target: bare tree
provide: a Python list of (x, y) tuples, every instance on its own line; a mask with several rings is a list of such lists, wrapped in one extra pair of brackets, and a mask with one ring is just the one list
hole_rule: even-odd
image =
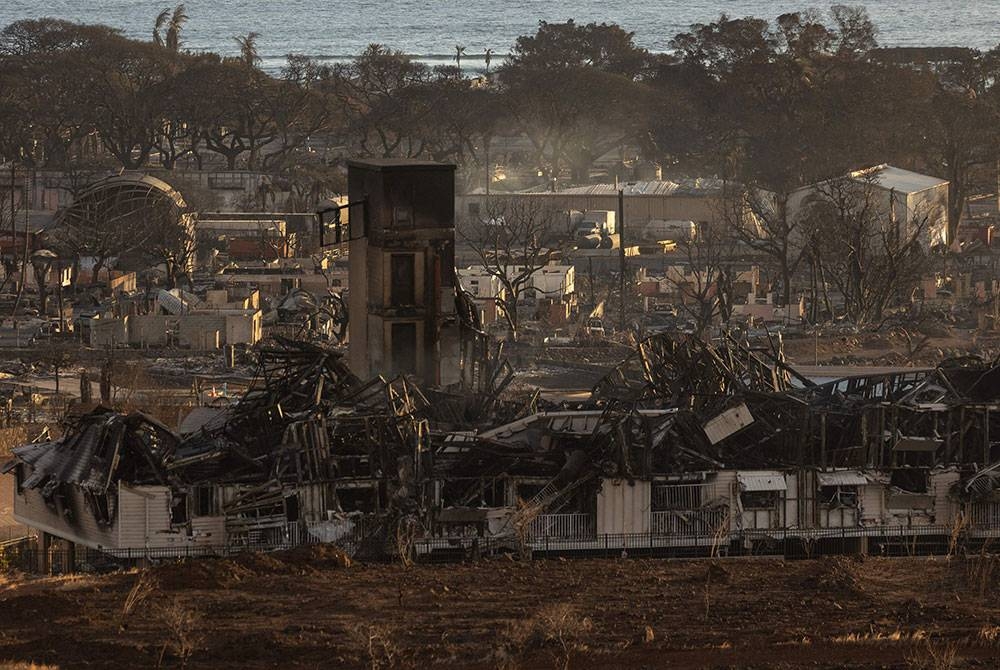
[(726, 323), (732, 316), (735, 273), (734, 265), (737, 260), (737, 240), (715, 226), (701, 226), (694, 237), (677, 242), (677, 262), (669, 268), (665, 275), (665, 280), (674, 287), (679, 297), (679, 307), (694, 321), (696, 334), (701, 336), (717, 318)]
[(51, 339), (36, 350), (37, 359), (52, 368), (55, 382), (55, 391), (57, 398), (60, 393), (60, 372), (64, 370), (77, 360), (78, 348), (64, 342), (55, 341)]
[(533, 290), (533, 275), (548, 264), (554, 257), (553, 234), (556, 229), (555, 210), (532, 199), (494, 198), (486, 201), (485, 212), (459, 232), (472, 249), (487, 274), (496, 278), (500, 287), (500, 295), (494, 296), (496, 304), (507, 322), (513, 339), (517, 340), (519, 327), (518, 306), (526, 295)]
[(806, 200), (805, 224), (808, 230), (811, 260), (823, 282), (829, 282), (843, 300), (843, 314), (853, 322), (861, 324), (881, 321), (887, 309), (907, 300), (930, 263), (925, 244), (929, 236), (931, 224), (940, 215), (932, 205), (910, 212), (897, 194), (880, 189), (874, 174), (834, 179), (817, 185), (814, 194)]
[(117, 191), (106, 194), (99, 192), (88, 198), (86, 189), (73, 206), (62, 211), (58, 217), (58, 226), (52, 231), (52, 242), (62, 258), (75, 258), (89, 256), (94, 259), (92, 282), (97, 283), (101, 271), (114, 258), (141, 248), (148, 238), (145, 216), (144, 202), (138, 203), (127, 194)]
[(11, 170), (11, 183), (9, 192), (0, 192), (0, 231), (10, 231), (11, 237), (11, 251), (2, 255), (2, 261), (4, 272), (3, 280), (0, 284), (0, 292), (6, 289), (9, 282), (17, 276), (21, 262), (26, 262), (26, 259), (22, 259), (17, 239), (17, 224), (19, 219), (23, 218), (22, 212), (22, 199), (15, 196), (16, 171)]
[(789, 210), (789, 193), (776, 193), (764, 190), (751, 185), (739, 185), (727, 184), (722, 197), (723, 219), (728, 225), (731, 232), (750, 249), (768, 257), (780, 278), (782, 304), (786, 306), (790, 304), (792, 279), (803, 258), (805, 248), (802, 239), (800, 219)]
[(187, 273), (196, 253), (196, 243), (193, 223), (189, 214), (179, 212), (173, 207), (164, 203), (150, 210), (146, 232), (146, 240), (142, 247), (144, 256), (150, 263), (163, 265), (169, 288), (176, 288), (178, 277)]

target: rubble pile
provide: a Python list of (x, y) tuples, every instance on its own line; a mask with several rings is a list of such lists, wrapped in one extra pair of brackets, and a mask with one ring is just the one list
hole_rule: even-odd
[[(787, 471), (814, 471), (818, 487), (837, 504), (860, 506), (850, 488), (880, 481), (894, 493), (927, 494), (927, 472), (946, 466), (959, 473), (958, 495), (967, 500), (991, 498), (1000, 485), (996, 472), (1000, 430), (1000, 366), (974, 357), (947, 361), (934, 368), (899, 370), (818, 383), (795, 370), (783, 358), (780, 340), (757, 347), (731, 337), (710, 344), (689, 336), (660, 335), (647, 339), (596, 385), (589, 402), (557, 405), (542, 401), (537, 392), (514, 400), (506, 392), (515, 374), (498, 351), (482, 362), (478, 389), (422, 389), (405, 377), (362, 380), (351, 372), (339, 351), (281, 337), (261, 349), (254, 380), (243, 397), (229, 408), (201, 408), (179, 435), (143, 414), (124, 415), (102, 408), (72, 420), (61, 439), (18, 447), (4, 471), (15, 471), (27, 505), (36, 504), (48, 530), (79, 541), (126, 546), (136, 496), (144, 496), (145, 524), (162, 523), (163, 543), (289, 545), (310, 537), (327, 541), (369, 538), (379, 547), (401, 551), (412, 537), (522, 536), (543, 515), (584, 515), (619, 482), (702, 482), (721, 471), (766, 471), (737, 475), (740, 491), (765, 491)], [(741, 504), (705, 497), (682, 504), (664, 493), (655, 501), (690, 526), (712, 531), (706, 514)]]

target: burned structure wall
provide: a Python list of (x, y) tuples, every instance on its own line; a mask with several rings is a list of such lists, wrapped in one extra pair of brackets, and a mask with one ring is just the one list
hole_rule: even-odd
[(477, 537), (509, 538), (522, 546), (539, 536), (589, 541), (612, 533), (701, 542), (742, 530), (806, 532), (815, 529), (942, 525), (961, 517), (986, 526), (1000, 522), (1000, 368), (997, 361), (954, 359), (928, 369), (903, 369), (816, 384), (785, 361), (779, 339), (754, 344), (736, 335), (708, 343), (687, 335), (659, 335), (643, 341), (596, 385), (587, 401), (552, 404), (535, 391), (512, 391), (513, 370), (482, 328), (473, 300), (456, 285), (454, 269), (454, 166), (427, 162), (375, 160), (349, 164), (350, 295), (348, 352), (278, 337), (257, 346), (257, 374), (247, 393), (232, 407), (199, 413), (179, 435), (141, 413), (123, 414), (104, 408), (68, 419), (63, 438), (19, 446), (3, 469), (17, 478), (15, 513), (20, 522), (91, 547), (109, 549), (224, 545), (269, 546), (358, 535), (373, 547), (400, 549), (400, 538), (443, 538), (458, 544)]
[(415, 375), (425, 386), (458, 382), (460, 344), (455, 308), (454, 232), (454, 166), (424, 161), (371, 160), (349, 162), (348, 178), (349, 202), (362, 203), (360, 215), (355, 211), (350, 224), (350, 367), (363, 378), (379, 373)]
[(385, 549), (403, 526), (417, 537), (508, 537), (522, 542), (538, 536), (583, 540), (610, 533), (693, 538), (745, 530), (851, 528), (874, 532), (884, 526), (950, 524), (961, 514), (976, 524), (1000, 521), (1000, 464), (996, 460), (997, 368), (992, 362), (963, 359), (925, 370), (909, 370), (815, 384), (784, 362), (779, 348), (755, 348), (734, 339), (710, 345), (690, 337), (649, 339), (597, 385), (590, 401), (555, 406), (532, 394), (514, 396), (504, 391), (513, 374), (501, 360), (485, 360), (481, 386), (425, 389), (406, 377), (360, 379), (338, 351), (283, 339), (261, 349), (256, 382), (234, 408), (203, 412), (181, 437), (141, 414), (123, 415), (102, 408), (74, 420), (60, 440), (20, 446), (6, 469), (18, 477), (15, 511), (20, 521), (77, 542), (103, 548), (293, 543), (306, 538), (330, 540), (361, 532)]

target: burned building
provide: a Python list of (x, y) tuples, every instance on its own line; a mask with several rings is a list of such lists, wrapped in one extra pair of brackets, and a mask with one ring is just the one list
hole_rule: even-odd
[(583, 550), (641, 542), (646, 547), (721, 547), (791, 538), (811, 541), (839, 533), (864, 551), (869, 540), (902, 529), (914, 534), (996, 533), (1000, 508), (1000, 362), (965, 357), (925, 369), (905, 368), (817, 383), (786, 362), (779, 339), (756, 344), (732, 334), (711, 342), (676, 333), (646, 338), (594, 387), (589, 399), (553, 404), (534, 391), (512, 389), (513, 370), (484, 332), (472, 298), (456, 286), (453, 263), (452, 167), (423, 162), (373, 161), (351, 164), (351, 284), (348, 352), (278, 337), (257, 347), (257, 375), (237, 404), (226, 408), (199, 408), (177, 433), (141, 414), (124, 415), (104, 408), (68, 420), (62, 438), (19, 446), (3, 469), (17, 478), (14, 509), (18, 522), (104, 552), (164, 549), (204, 551), (347, 540), (372, 551), (538, 548)]
[(579, 549), (639, 541), (649, 547), (704, 546), (791, 537), (815, 539), (849, 532), (859, 550), (889, 531), (947, 535), (959, 520), (965, 533), (993, 533), (1000, 510), (998, 369), (993, 363), (975, 360), (951, 361), (933, 369), (896, 371), (817, 384), (796, 372), (779, 354), (733, 339), (710, 345), (691, 337), (647, 339), (596, 387), (590, 402), (555, 406), (533, 396), (499, 397), (510, 370), (499, 363), (484, 392), (449, 393), (420, 387), (404, 377), (363, 380), (352, 373), (338, 352), (286, 340), (262, 349), (256, 381), (236, 407), (198, 412), (179, 435), (141, 414), (124, 415), (101, 409), (75, 420), (60, 440), (20, 446), (6, 468), (17, 476), (15, 513), (20, 523), (104, 551), (150, 548), (214, 549), (235, 546), (285, 546), (299, 542), (353, 540), (391, 552), (402, 527), (421, 545), (543, 546)]
[(459, 381), (459, 334), (455, 311), (454, 224), (454, 166), (426, 161), (387, 159), (350, 162), (348, 174), (349, 203), (362, 203), (361, 210), (352, 212), (349, 234), (350, 275), (349, 336), (351, 368), (360, 376), (410, 374), (429, 386)]

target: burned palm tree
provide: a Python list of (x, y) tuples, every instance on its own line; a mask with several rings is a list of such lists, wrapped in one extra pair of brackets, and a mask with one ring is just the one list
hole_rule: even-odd
[(154, 23), (153, 36), (153, 41), (156, 46), (163, 47), (175, 52), (179, 51), (180, 45), (180, 35), (188, 18), (184, 3), (178, 5), (171, 11), (168, 7), (158, 14)]
[(249, 67), (253, 67), (260, 59), (257, 43), (257, 39), (260, 37), (260, 33), (252, 31), (245, 36), (238, 36), (234, 38), (240, 48), (240, 60)]
[(161, 11), (157, 16), (154, 23), (153, 36), (153, 41), (155, 45), (161, 47), (165, 46), (164, 38), (161, 32), (171, 19), (171, 10), (168, 8)]
[(174, 10), (170, 18), (166, 33), (165, 46), (172, 51), (177, 52), (180, 46), (180, 35), (184, 25), (189, 18), (185, 11), (185, 4), (178, 4)]

